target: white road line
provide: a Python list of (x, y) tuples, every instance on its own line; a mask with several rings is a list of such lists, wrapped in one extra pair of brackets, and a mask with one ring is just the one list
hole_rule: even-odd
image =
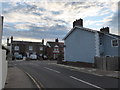
[(59, 71), (49, 68), (45, 67), (44, 68), (55, 72), (60, 73)]
[(100, 87), (90, 83), (85, 81), (72, 76), (69, 76), (72, 78), (76, 80), (89, 85), (102, 90), (106, 90)]

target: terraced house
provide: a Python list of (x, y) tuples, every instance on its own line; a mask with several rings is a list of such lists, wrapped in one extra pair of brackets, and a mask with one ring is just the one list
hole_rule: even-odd
[(59, 42), (59, 40), (57, 39), (55, 39), (55, 42), (48, 41), (46, 44), (46, 52), (49, 60), (50, 59), (58, 59), (58, 58), (60, 54), (63, 58), (64, 54), (64, 43), (63, 42)]
[(9, 46), (10, 50), (11, 53), (14, 58), (18, 58), (17, 57), (21, 58), (25, 57), (30, 58), (31, 55), (36, 55), (37, 56), (37, 60), (38, 59), (42, 58), (45, 54), (45, 49), (44, 40), (41, 41), (43, 42), (35, 42), (21, 41), (17, 41), (13, 40), (13, 37), (11, 37), (11, 43), (9, 43), (9, 37), (7, 40), (7, 45)]

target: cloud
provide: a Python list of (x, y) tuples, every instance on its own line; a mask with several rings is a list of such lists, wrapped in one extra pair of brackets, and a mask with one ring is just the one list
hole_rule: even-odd
[(118, 4), (117, 2), (118, 8), (116, 12), (115, 12), (111, 18), (111, 20), (106, 23), (111, 27), (111, 31), (112, 33), (120, 35), (120, 30), (119, 32), (120, 26), (120, 1)]
[[(63, 1), (61, 0), (61, 2), (54, 0), (55, 1), (44, 0), (46, 1), (33, 0), (31, 1), (27, 0), (21, 1), (23, 0), (18, 0), (13, 2), (9, 1), (3, 2), (3, 14), (5, 18), (4, 21), (4, 37), (7, 37), (12, 35), (16, 37), (17, 38), (22, 38), (28, 40), (29, 38), (38, 40), (44, 38), (48, 39), (49, 40), (54, 38), (58, 38), (62, 39), (72, 27), (72, 25), (73, 21), (77, 19), (82, 18), (84, 19), (84, 27), (87, 27), (93, 29), (97, 29), (104, 25), (108, 25), (109, 22), (109, 26), (112, 27), (112, 23), (116, 22), (114, 21), (114, 17), (118, 17), (116, 15), (117, 8), (116, 3), (118, 2), (99, 2), (94, 0), (93, 2), (86, 0), (79, 2), (81, 1), (74, 1), (76, 0), (70, 1)], [(115, 27), (114, 24), (113, 27)]]

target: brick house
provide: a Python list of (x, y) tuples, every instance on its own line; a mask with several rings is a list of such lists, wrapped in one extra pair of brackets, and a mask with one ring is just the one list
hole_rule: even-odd
[(45, 54), (45, 49), (44, 40), (41, 41), (43, 42), (35, 42), (21, 41), (15, 41), (14, 42), (13, 37), (11, 37), (11, 43), (9, 43), (9, 39), (7, 39), (7, 44), (10, 48), (10, 52), (13, 57), (15, 57), (17, 55), (22, 55), (24, 58), (24, 56), (29, 58), (31, 54), (33, 54), (37, 55), (38, 60), (39, 59), (42, 58)]
[(46, 54), (49, 60), (50, 59), (57, 59), (59, 55), (65, 56), (64, 55), (64, 43), (63, 42), (59, 42), (57, 38), (55, 41), (56, 42), (52, 42), (48, 41), (46, 44)]

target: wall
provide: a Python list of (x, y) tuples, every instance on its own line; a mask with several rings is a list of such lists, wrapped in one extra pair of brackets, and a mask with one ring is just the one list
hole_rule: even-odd
[(95, 35), (93, 34), (96, 34), (88, 31), (82, 30), (81, 30), (77, 28), (74, 29), (77, 29), (73, 31), (65, 40), (65, 51), (64, 58), (65, 56), (65, 61), (78, 61), (83, 62), (94, 63), (94, 56), (96, 55), (95, 48)]
[(0, 47), (0, 90), (2, 89), (2, 57), (1, 59), (2, 55), (2, 49)]
[(2, 33), (3, 29), (2, 31), (3, 27), (2, 29), (3, 25), (2, 22), (3, 22), (2, 18), (3, 19), (0, 15), (0, 89), (4, 88), (5, 83), (7, 74), (7, 66), (6, 55), (6, 51), (2, 50), (2, 44), (1, 46), (2, 38)]
[(110, 37), (106, 35), (105, 34), (103, 38), (104, 50), (104, 55), (107, 56), (107, 55), (110, 56), (120, 56), (118, 52), (119, 50), (120, 52), (120, 40), (119, 43), (119, 47), (113, 47), (111, 43), (111, 40), (116, 39), (111, 37)]
[(4, 88), (7, 75), (7, 66), (6, 55), (6, 51), (4, 50), (2, 50), (2, 88)]
[(2, 51), (1, 47), (3, 46), (1, 46), (2, 36), (2, 17), (0, 15), (0, 89), (2, 89)]

